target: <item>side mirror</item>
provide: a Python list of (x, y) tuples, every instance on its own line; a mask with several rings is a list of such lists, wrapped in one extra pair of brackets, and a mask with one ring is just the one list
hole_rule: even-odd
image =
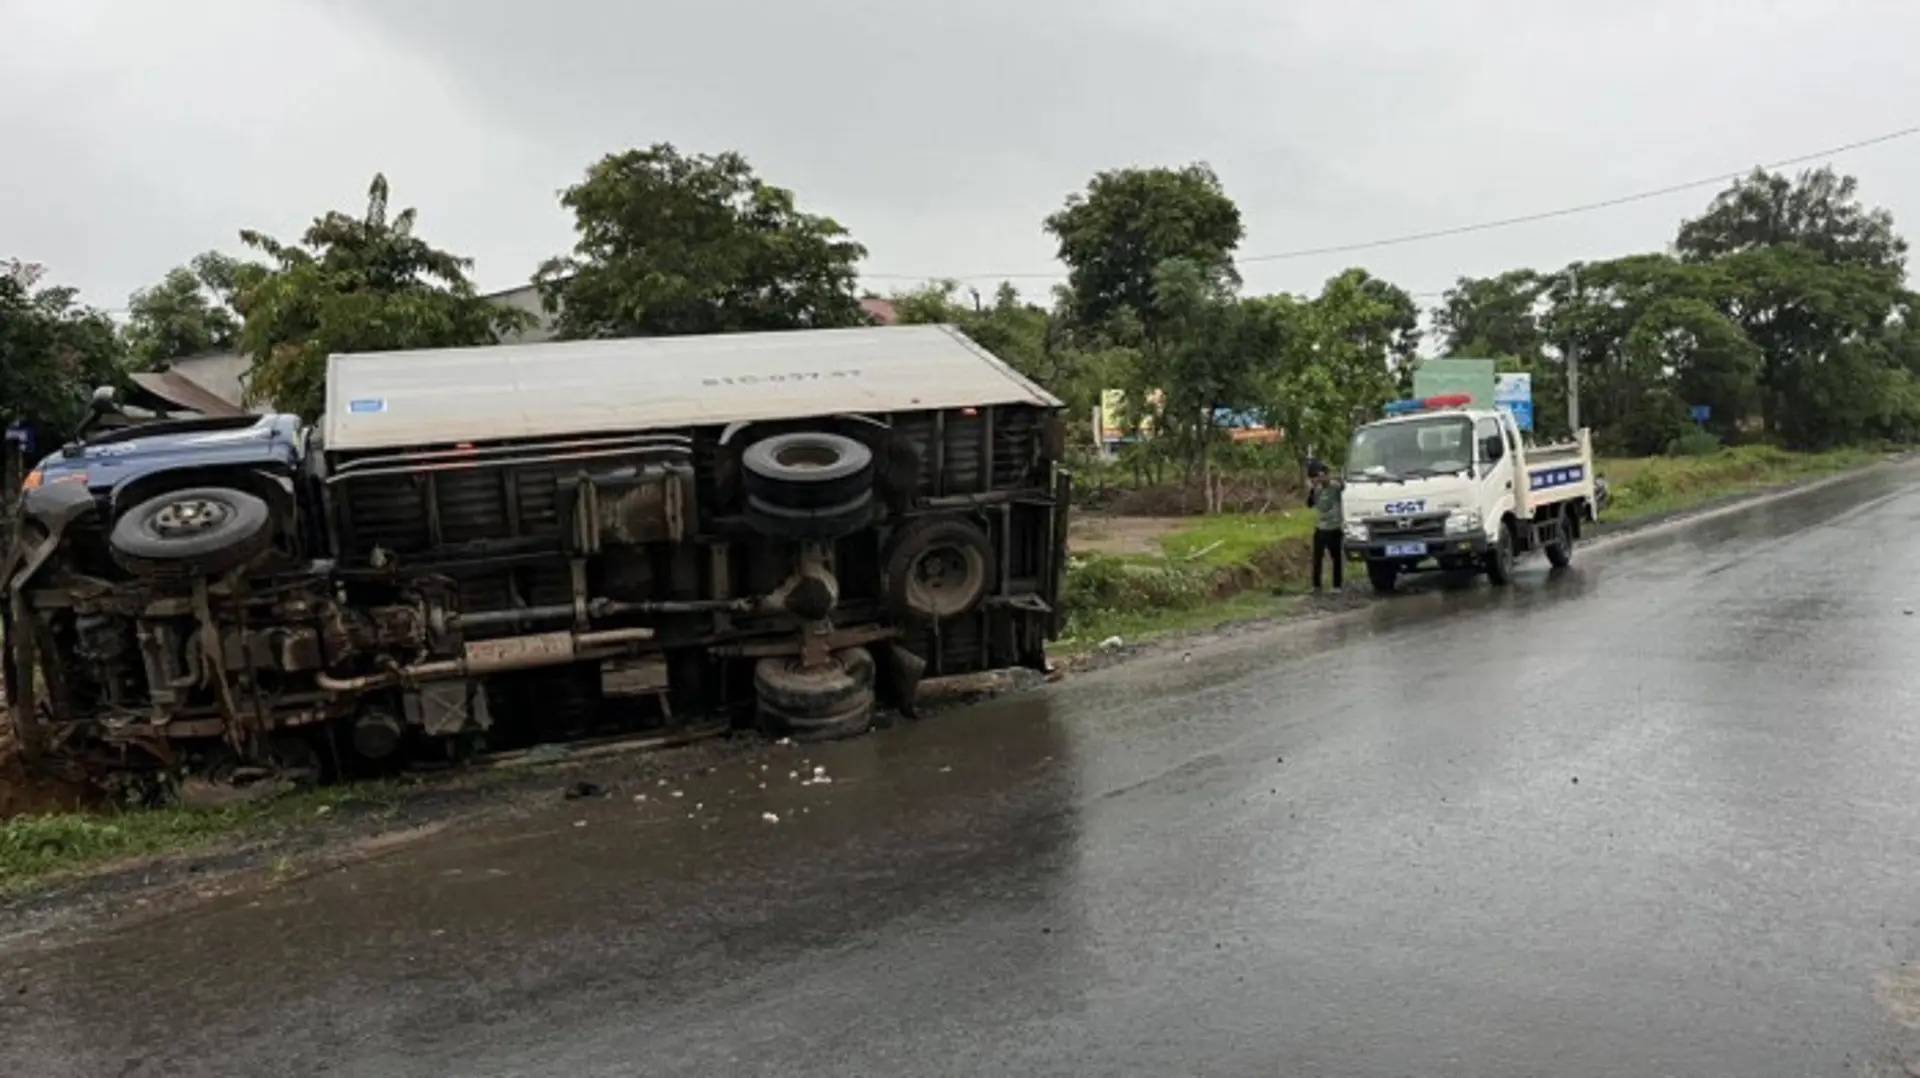
[(1504, 443), (1500, 435), (1496, 434), (1482, 439), (1481, 450), (1483, 459), (1489, 463), (1499, 462), (1504, 457)]

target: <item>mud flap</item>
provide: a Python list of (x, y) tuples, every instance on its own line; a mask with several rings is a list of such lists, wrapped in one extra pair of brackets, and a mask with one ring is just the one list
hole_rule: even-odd
[(876, 686), (878, 698), (897, 709), (906, 718), (917, 718), (917, 695), (927, 664), (925, 660), (896, 643), (877, 649), (879, 653), (876, 674)]

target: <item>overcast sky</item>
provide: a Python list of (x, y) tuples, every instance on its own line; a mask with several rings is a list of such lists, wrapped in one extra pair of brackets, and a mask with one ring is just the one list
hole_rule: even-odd
[[(32, 259), (106, 308), (204, 248), (236, 248), (236, 230), (248, 226), (290, 238), (323, 209), (360, 207), (372, 172), (387, 173), (398, 205), (417, 205), (426, 238), (474, 259), (484, 289), (513, 287), (572, 240), (554, 195), (602, 153), (664, 140), (694, 151), (741, 150), (766, 179), (795, 190), (804, 208), (833, 215), (870, 249), (868, 272), (918, 277), (1057, 273), (1040, 220), (1102, 167), (1211, 162), (1245, 212), (1247, 256), (1346, 243), (1589, 202), (1807, 153), (1920, 123), (1919, 4), (1909, 0), (1214, 0), (845, 0), (0, 0), (0, 256)], [(1658, 248), (1713, 193), (1706, 189), (1575, 217), (1351, 254), (1272, 261), (1244, 267), (1249, 289), (1305, 291), (1356, 263), (1417, 293), (1437, 292), (1459, 277)], [(1913, 233), (1920, 233), (1920, 136), (1836, 158)], [(873, 276), (867, 283), (883, 293), (911, 282)]]

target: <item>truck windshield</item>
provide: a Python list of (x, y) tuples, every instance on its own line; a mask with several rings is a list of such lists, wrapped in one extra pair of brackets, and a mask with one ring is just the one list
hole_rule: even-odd
[(1351, 481), (1388, 481), (1453, 474), (1467, 470), (1472, 466), (1472, 422), (1464, 416), (1453, 415), (1413, 421), (1384, 423), (1360, 428), (1353, 436), (1348, 453), (1347, 478)]

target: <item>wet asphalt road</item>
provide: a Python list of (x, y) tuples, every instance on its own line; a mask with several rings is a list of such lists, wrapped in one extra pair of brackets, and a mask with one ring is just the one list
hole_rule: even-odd
[[(783, 749), (671, 789), (568, 805), (303, 882), (0, 960), (0, 1071), (25, 1075), (978, 1075), (1895, 1075), (1920, 1046), (1901, 1019), (1919, 1020), (1920, 899), (1920, 616), (1920, 469), (1900, 468), (1679, 529), (1589, 549), (1566, 575), (1530, 566), (1512, 590), (1438, 590), (1373, 605), (1352, 616), (1237, 637), (1185, 658), (1175, 652), (829, 749)], [(801, 786), (815, 765), (833, 782)]]

